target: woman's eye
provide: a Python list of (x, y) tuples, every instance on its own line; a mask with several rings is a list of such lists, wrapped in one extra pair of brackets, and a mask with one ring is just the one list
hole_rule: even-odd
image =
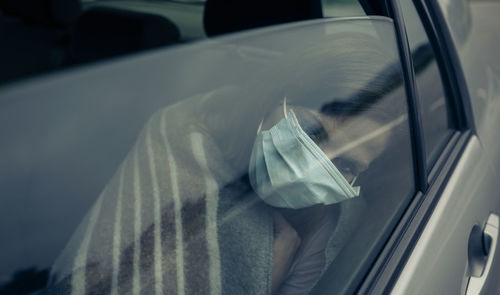
[(306, 131), (306, 132), (313, 141), (318, 144), (324, 142), (326, 138), (327, 137), (323, 127), (321, 125), (320, 127), (316, 126), (315, 127), (317, 128), (312, 128)]
[(345, 173), (352, 174), (352, 175), (356, 174), (356, 170), (354, 165), (351, 161), (343, 159), (344, 158), (335, 158), (333, 161), (334, 165), (340, 170)]
[(352, 173), (353, 171), (352, 167), (349, 165), (344, 163), (343, 167), (342, 165), (342, 170), (348, 173)]
[(322, 123), (318, 119), (317, 117), (313, 115), (310, 111), (306, 111), (302, 109), (296, 109), (296, 113), (299, 124), (307, 135), (318, 145), (323, 143), (327, 141), (328, 135)]

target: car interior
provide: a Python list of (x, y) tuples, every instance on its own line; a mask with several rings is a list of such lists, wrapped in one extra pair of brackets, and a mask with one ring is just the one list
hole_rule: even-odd
[(30, 1), (11, 1), (7, 0), (0, 2), (0, 34), (7, 46), (2, 46), (0, 54), (1, 58), (2, 68), (0, 75), (0, 83), (90, 62), (101, 60), (163, 46), (167, 46), (181, 41), (181, 37), (178, 27), (166, 17), (155, 14), (104, 6), (89, 7), (85, 8), (79, 0), (59, 1), (40, 0)]
[[(233, 32), (283, 23), (320, 18), (324, 15), (320, 1), (265, 1), (237, 2), (225, 0), (185, 1), (131, 1), (109, 0), (88, 1), (74, 0), (61, 1), (39, 0), (1, 0), (0, 5), (0, 33), (4, 44), (0, 49), (0, 60), (2, 67), (0, 74), (0, 84), (74, 66), (139, 52)], [(359, 1), (367, 14), (381, 14), (381, 8), (372, 1)]]

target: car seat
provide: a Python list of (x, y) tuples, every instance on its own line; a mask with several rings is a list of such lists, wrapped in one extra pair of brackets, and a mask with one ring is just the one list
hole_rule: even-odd
[(171, 21), (164, 17), (158, 15), (108, 7), (92, 7), (83, 13), (80, 18), (74, 29), (73, 41), (71, 47), (72, 63), (78, 64), (144, 50), (175, 43), (180, 40), (180, 34), (178, 29)]
[(271, 1), (261, 0), (247, 1), (215, 0), (207, 0), (205, 6), (203, 23), (207, 36), (212, 36), (254, 28), (296, 21), (319, 18), (322, 17), (321, 1), (311, 0), (281, 0)]
[(169, 20), (162, 16), (157, 15), (107, 7), (93, 7), (83, 12), (79, 0), (0, 0), (0, 33), (2, 44), (0, 48), (0, 83), (66, 67), (120, 55), (168, 45), (180, 41), (180, 34), (178, 28)]
[(11, 80), (38, 73), (52, 70), (60, 67), (66, 62), (69, 52), (70, 29), (77, 20), (81, 10), (79, 0), (0, 0), (0, 33), (2, 45), (0, 49), (0, 63), (2, 67), (0, 74), (0, 82)]

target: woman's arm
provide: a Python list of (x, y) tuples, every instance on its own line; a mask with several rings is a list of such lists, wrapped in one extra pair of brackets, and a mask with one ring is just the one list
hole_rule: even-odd
[(295, 230), (278, 211), (273, 211), (274, 229), (273, 256), (272, 277), (272, 281), (271, 294), (274, 294), (278, 289), (285, 278), (296, 253), (298, 248), (300, 247), (301, 239)]

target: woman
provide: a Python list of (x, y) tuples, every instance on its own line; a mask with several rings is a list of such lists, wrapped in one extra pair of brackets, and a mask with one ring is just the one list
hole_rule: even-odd
[[(337, 116), (321, 113), (302, 107), (286, 107), (286, 98), (282, 107), (276, 110), (261, 123), (250, 162), (249, 171), (250, 181), (254, 189), (265, 202), (274, 208), (275, 223), (288, 229), (290, 247), (274, 256), (273, 267), (273, 293), (279, 289), (278, 294), (306, 294), (316, 283), (327, 266), (326, 251), (330, 240), (342, 237), (332, 237), (339, 217), (339, 207), (335, 204), (359, 196), (359, 187), (353, 186), (358, 175), (368, 168), (371, 162), (383, 151), (388, 139), (388, 133), (384, 132), (372, 137), (365, 135), (380, 129), (381, 124), (369, 118), (351, 116), (348, 120), (347, 112), (355, 106), (351, 104), (337, 104)], [(281, 239), (275, 236), (275, 244)], [(366, 141), (358, 141), (364, 136)], [(345, 114), (341, 115), (343, 107)]]

